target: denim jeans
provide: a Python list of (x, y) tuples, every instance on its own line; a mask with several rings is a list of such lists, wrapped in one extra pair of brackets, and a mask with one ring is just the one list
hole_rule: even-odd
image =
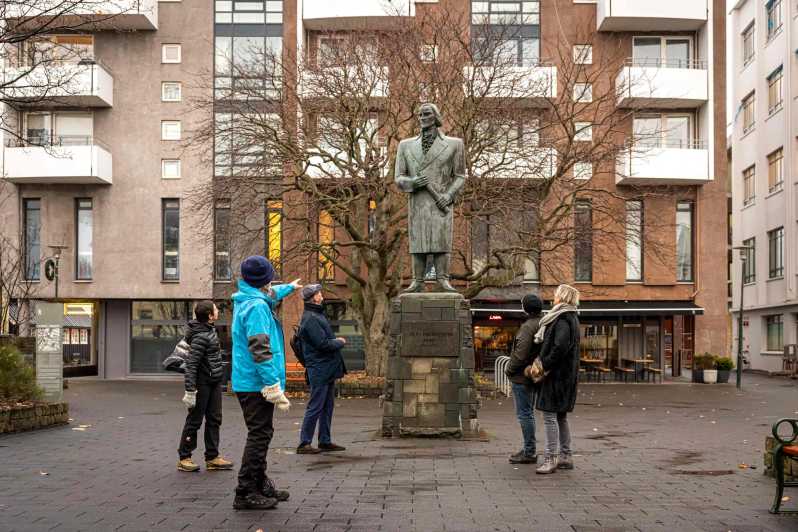
[(545, 444), (545, 457), (567, 456), (571, 454), (571, 440), (569, 427), (567, 419), (567, 413), (545, 412), (544, 410), (543, 414), (546, 443)]
[(334, 408), (334, 398), (335, 385), (334, 381), (323, 385), (311, 386), (310, 398), (307, 405), (301, 430), (300, 439), (300, 444), (308, 444), (312, 443), (313, 437), (318, 422), (318, 442), (321, 444), (331, 444), (331, 425)]
[(536, 454), (535, 422), (534, 411), (534, 407), (535, 401), (534, 392), (523, 384), (512, 383), (512, 388), (517, 418), (520, 424), (523, 437), (523, 451), (525, 455), (532, 456)]

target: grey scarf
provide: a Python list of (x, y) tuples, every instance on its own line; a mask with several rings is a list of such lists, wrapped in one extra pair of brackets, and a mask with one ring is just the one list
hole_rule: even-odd
[(575, 306), (562, 303), (554, 306), (540, 321), (538, 330), (534, 338), (534, 342), (539, 344), (543, 342), (544, 336), (548, 325), (553, 322), (561, 315), (568, 312), (576, 312), (577, 310)]

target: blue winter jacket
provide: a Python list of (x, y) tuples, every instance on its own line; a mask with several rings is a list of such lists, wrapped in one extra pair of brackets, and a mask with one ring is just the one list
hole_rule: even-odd
[(281, 285), (273, 288), (268, 295), (242, 280), (238, 280), (238, 290), (232, 297), (233, 302), (232, 337), (233, 352), (232, 361), (232, 384), (234, 392), (260, 392), (264, 386), (269, 386), (279, 383), (284, 391), (286, 383), (284, 344), (282, 327), (274, 312), (277, 302), (292, 293), (294, 289), (292, 285)]

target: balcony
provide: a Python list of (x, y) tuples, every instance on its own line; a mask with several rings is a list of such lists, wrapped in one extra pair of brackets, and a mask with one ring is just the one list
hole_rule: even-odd
[(707, 64), (702, 61), (673, 61), (675, 62), (629, 60), (621, 70), (616, 79), (616, 90), (618, 94), (617, 106), (623, 108), (642, 108), (659, 109), (690, 108), (699, 107), (707, 103), (709, 93)]
[(557, 97), (557, 70), (555, 66), (539, 65), (532, 67), (524, 66), (510, 67), (500, 66), (466, 67), (464, 71), (464, 90), (467, 94), (479, 97), (524, 99), (532, 100)]
[(708, 15), (707, 0), (597, 0), (597, 31), (618, 32), (645, 31), (695, 31), (707, 23)]
[(112, 157), (108, 148), (99, 140), (90, 136), (64, 136), (56, 138), (53, 144), (46, 146), (34, 146), (22, 141), (13, 140), (6, 144), (3, 151), (3, 178), (10, 182), (22, 184), (44, 184), (48, 185), (71, 184), (112, 184)]
[(19, 67), (6, 69), (3, 73), (3, 96), (8, 100), (18, 104), (32, 104), (45, 107), (113, 107), (113, 77), (108, 68), (94, 61), (81, 63), (54, 62), (42, 63), (33, 67)]
[(629, 146), (621, 152), (617, 162), (616, 185), (690, 185), (703, 184), (711, 181), (710, 164), (710, 152), (705, 142), (691, 141), (683, 144), (679, 142), (657, 143), (642, 143)]
[(15, 21), (22, 25), (20, 29), (28, 31), (39, 28), (50, 27), (79, 27), (84, 30), (95, 31), (112, 30), (125, 31), (158, 30), (158, 0), (82, 0), (78, 2), (65, 2), (61, 0), (41, 0), (34, 3), (26, 2), (21, 6), (10, 6), (6, 16), (8, 21)]
[(313, 30), (334, 31), (364, 29), (375, 30), (389, 30), (395, 28), (397, 23), (397, 17), (409, 17), (414, 15), (415, 11), (414, 0), (387, 0), (383, 1), (367, 0), (348, 0), (344, 2), (332, 2), (328, 0), (303, 0), (302, 5), (302, 16), (304, 28)]

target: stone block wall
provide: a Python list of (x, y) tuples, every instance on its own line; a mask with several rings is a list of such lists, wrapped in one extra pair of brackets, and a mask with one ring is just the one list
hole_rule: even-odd
[(475, 364), (469, 302), (457, 293), (418, 293), (401, 295), (392, 302), (390, 347), (384, 395), (382, 433), (386, 437), (408, 436), (457, 437), (478, 431), (477, 413), (478, 399), (474, 377)]
[(39, 429), (68, 423), (69, 418), (68, 403), (51, 403), (12, 407), (8, 408), (0, 408), (0, 434)]

